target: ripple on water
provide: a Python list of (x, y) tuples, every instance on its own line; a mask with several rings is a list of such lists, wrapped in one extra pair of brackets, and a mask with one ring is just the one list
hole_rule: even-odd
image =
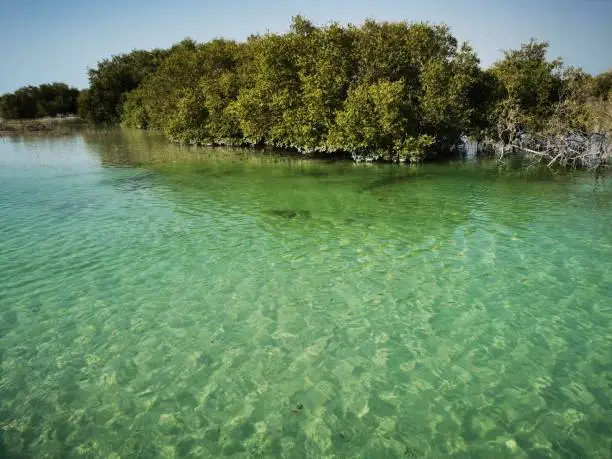
[(329, 457), (605, 457), (610, 447), (611, 318), (610, 297), (612, 283), (610, 226), (612, 189), (607, 179), (593, 188), (587, 174), (534, 182), (523, 177), (486, 174), (487, 168), (435, 165), (412, 169), (267, 159), (252, 154), (188, 149), (160, 142), (153, 134), (122, 133), (36, 143), (0, 143), (0, 197), (0, 454), (9, 457)]

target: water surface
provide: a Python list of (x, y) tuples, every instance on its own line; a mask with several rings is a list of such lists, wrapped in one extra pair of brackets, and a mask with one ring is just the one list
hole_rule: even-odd
[(203, 149), (173, 146), (154, 134), (124, 131), (55, 138), (0, 139), (0, 456), (9, 458), (188, 457), (383, 457), (532, 458), (609, 457), (612, 447), (612, 181), (588, 172), (556, 174), (479, 162), (403, 167), (310, 161), (249, 150)]

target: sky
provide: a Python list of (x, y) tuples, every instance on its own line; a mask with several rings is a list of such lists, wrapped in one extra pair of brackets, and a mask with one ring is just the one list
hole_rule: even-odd
[(561, 57), (567, 65), (579, 66), (591, 73), (599, 73), (612, 68), (612, 0), (306, 0), (216, 0), (137, 0), (0, 0), (0, 94), (28, 85), (59, 81), (81, 88), (87, 87), (87, 69), (94, 67), (100, 59), (137, 49), (166, 48), (188, 36), (198, 41), (219, 37), (241, 40), (254, 33), (281, 32), (288, 30), (292, 15), (301, 14), (319, 26), (332, 22), (360, 24), (367, 18), (391, 21), (425, 21), (448, 24), (457, 40), (470, 42), (481, 59), (481, 65), (487, 67), (503, 56), (503, 50), (515, 48), (532, 38), (550, 41), (549, 57)]

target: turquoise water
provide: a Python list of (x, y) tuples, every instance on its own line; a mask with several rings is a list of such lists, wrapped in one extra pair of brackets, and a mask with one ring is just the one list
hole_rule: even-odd
[(521, 458), (611, 457), (612, 446), (612, 180), (586, 172), (560, 174), (474, 162), (411, 168), (302, 160), (246, 150), (210, 150), (173, 146), (152, 134), (124, 131), (56, 138), (0, 139), (0, 457), (14, 458), (336, 457)]

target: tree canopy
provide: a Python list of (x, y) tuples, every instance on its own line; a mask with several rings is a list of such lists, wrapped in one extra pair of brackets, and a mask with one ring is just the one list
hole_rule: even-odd
[(79, 90), (62, 83), (55, 83), (43, 84), (39, 86), (27, 86), (19, 89), (12, 93), (3, 94), (0, 98), (0, 116), (7, 119), (26, 119), (71, 114), (77, 114), (77, 102), (79, 95)]
[(479, 138), (486, 137), (509, 142), (515, 130), (542, 130), (558, 110), (559, 104), (574, 101), (576, 119), (588, 122), (587, 100), (607, 100), (612, 82), (611, 72), (595, 77), (565, 68), (560, 60), (547, 58), (548, 43), (533, 40), (516, 50), (510, 50), (488, 70), (482, 69), (476, 54), (468, 44), (459, 44), (447, 26), (422, 23), (365, 21), (361, 26), (332, 24), (319, 28), (303, 17), (296, 16), (287, 33), (254, 35), (243, 42), (219, 39), (202, 44), (186, 39), (167, 50), (137, 51), (103, 60), (96, 68), (89, 71), (90, 89), (81, 96), (80, 109), (83, 117), (95, 123), (122, 123), (127, 126), (160, 130), (172, 140), (189, 143), (263, 145), (320, 153), (349, 153), (395, 160), (416, 160), (453, 151), (463, 135)]
[(137, 89), (128, 91), (121, 114), (124, 125), (158, 129), (174, 140), (210, 144), (262, 144), (311, 152), (348, 152), (356, 154), (375, 152), (377, 156), (392, 159), (420, 158), (436, 144), (448, 147), (455, 144), (462, 133), (480, 130), (484, 128), (470, 97), (483, 75), (478, 59), (471, 48), (459, 45), (446, 26), (404, 22), (396, 23), (367, 21), (360, 27), (335, 24), (317, 28), (302, 16), (294, 17), (289, 33), (256, 35), (241, 43), (219, 39), (203, 44), (185, 40), (170, 49), (155, 72), (148, 74)]
[(156, 71), (164, 57), (169, 53), (165, 50), (155, 50), (151, 51), (135, 50), (130, 53), (113, 56), (98, 63), (97, 68), (89, 69), (89, 88), (81, 94), (79, 101), (79, 113), (85, 119), (96, 124), (117, 124), (120, 120), (123, 104), (128, 93), (138, 87), (146, 76)]

